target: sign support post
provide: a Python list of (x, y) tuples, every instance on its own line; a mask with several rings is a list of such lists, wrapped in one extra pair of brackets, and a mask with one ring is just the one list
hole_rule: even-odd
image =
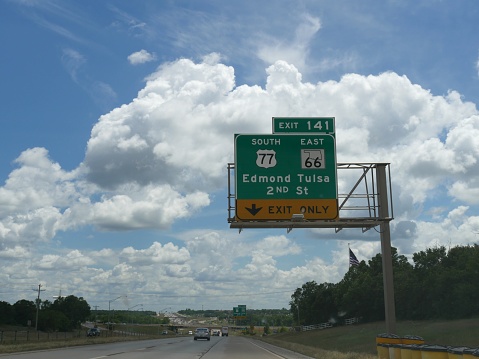
[(386, 164), (378, 164), (376, 171), (377, 175), (377, 183), (379, 207), (378, 209), (379, 217), (382, 221), (380, 225), (381, 250), (382, 254), (383, 279), (384, 295), (386, 328), (388, 333), (396, 333), (396, 325), (395, 308), (394, 291), (393, 276), (392, 257), (390, 231), (389, 216), (386, 174)]

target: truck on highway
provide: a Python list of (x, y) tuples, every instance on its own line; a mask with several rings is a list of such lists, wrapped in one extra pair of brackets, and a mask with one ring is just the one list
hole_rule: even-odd
[(228, 336), (228, 328), (227, 326), (223, 326), (221, 329), (221, 335), (224, 336)]

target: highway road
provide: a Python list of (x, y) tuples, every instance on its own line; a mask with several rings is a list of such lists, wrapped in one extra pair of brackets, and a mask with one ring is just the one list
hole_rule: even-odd
[(261, 342), (257, 340), (236, 336), (227, 337), (211, 337), (210, 341), (202, 340), (194, 341), (192, 337), (179, 337), (140, 341), (91, 345), (51, 350), (0, 355), (0, 358), (6, 357), (14, 359), (97, 359), (104, 358), (125, 359), (221, 359), (242, 359), (246, 358), (265, 359), (311, 359), (309, 357)]

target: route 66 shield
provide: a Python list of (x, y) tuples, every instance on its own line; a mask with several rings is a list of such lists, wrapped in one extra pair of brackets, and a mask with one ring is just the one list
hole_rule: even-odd
[(273, 150), (259, 150), (256, 152), (257, 156), (256, 163), (258, 167), (267, 168), (273, 167), (277, 164), (276, 157), (276, 152)]

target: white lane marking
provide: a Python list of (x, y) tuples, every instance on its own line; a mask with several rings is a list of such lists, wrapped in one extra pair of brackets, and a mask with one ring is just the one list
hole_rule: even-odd
[(258, 347), (259, 348), (260, 348), (269, 353), (279, 358), (285, 359), (285, 357), (283, 356), (281, 356), (261, 346), (257, 345), (257, 344), (250, 341), (250, 343)]

